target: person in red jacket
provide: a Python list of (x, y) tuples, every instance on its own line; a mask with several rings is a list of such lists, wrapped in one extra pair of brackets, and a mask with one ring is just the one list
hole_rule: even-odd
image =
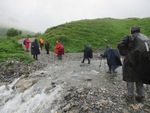
[(64, 47), (60, 42), (56, 41), (55, 52), (59, 60), (63, 59), (62, 58), (62, 55), (64, 55)]
[(25, 47), (27, 52), (29, 52), (30, 42), (29, 38), (26, 38), (25, 41)]

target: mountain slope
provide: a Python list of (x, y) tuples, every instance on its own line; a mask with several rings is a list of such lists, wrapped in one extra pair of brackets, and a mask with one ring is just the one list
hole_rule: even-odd
[(134, 18), (120, 19), (106, 18), (102, 18), (104, 19), (99, 19), (85, 20), (75, 21), (67, 23), (50, 28), (47, 29), (43, 35), (44, 40), (48, 40), (51, 44), (52, 50), (54, 49), (55, 43), (56, 40), (60, 41), (65, 47), (65, 51), (68, 52), (78, 52), (82, 51), (84, 43), (89, 45), (94, 49), (96, 49), (105, 48), (106, 44), (104, 40), (107, 39), (110, 46), (116, 47), (117, 44), (120, 39), (124, 36), (128, 34), (131, 27), (137, 25), (141, 27), (141, 31), (142, 33), (148, 35), (146, 36), (150, 36), (150, 18)]

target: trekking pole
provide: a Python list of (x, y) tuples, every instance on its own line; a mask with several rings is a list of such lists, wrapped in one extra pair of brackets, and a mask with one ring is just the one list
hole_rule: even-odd
[(104, 70), (106, 74), (106, 61), (105, 58), (103, 62), (104, 66)]
[(100, 62), (99, 67), (99, 71), (102, 71), (100, 70), (102, 63), (102, 57), (100, 57)]

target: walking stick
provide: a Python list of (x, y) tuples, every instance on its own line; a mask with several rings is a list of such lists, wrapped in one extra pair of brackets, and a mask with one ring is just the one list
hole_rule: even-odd
[(102, 63), (102, 57), (100, 55), (100, 62), (99, 67), (99, 71), (102, 71), (100, 70)]
[[(99, 71), (102, 71), (100, 69), (102, 65), (102, 62), (103, 58), (100, 54), (100, 62), (99, 67)], [(104, 39), (104, 40), (106, 44), (107, 46), (108, 44), (108, 43), (107, 39)], [(106, 72), (105, 65), (105, 61), (104, 63), (104, 68)]]

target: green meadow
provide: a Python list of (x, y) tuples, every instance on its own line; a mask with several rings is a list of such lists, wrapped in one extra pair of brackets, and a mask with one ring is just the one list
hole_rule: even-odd
[(64, 46), (65, 48), (65, 52), (80, 52), (83, 50), (83, 46), (84, 44), (88, 44), (90, 46), (94, 49), (102, 49), (106, 47), (106, 43), (104, 40), (106, 39), (109, 45), (113, 47), (116, 47), (117, 44), (120, 39), (126, 35), (130, 33), (130, 28), (133, 26), (140, 26), (141, 28), (141, 32), (146, 35), (149, 36), (150, 36), (150, 18), (136, 18), (118, 19), (108, 18), (104, 18), (102, 19), (98, 19), (74, 21), (60, 25), (54, 27), (48, 28), (42, 36), (44, 39), (49, 41), (51, 45), (51, 50), (54, 50), (55, 42), (57, 40), (61, 42)]

